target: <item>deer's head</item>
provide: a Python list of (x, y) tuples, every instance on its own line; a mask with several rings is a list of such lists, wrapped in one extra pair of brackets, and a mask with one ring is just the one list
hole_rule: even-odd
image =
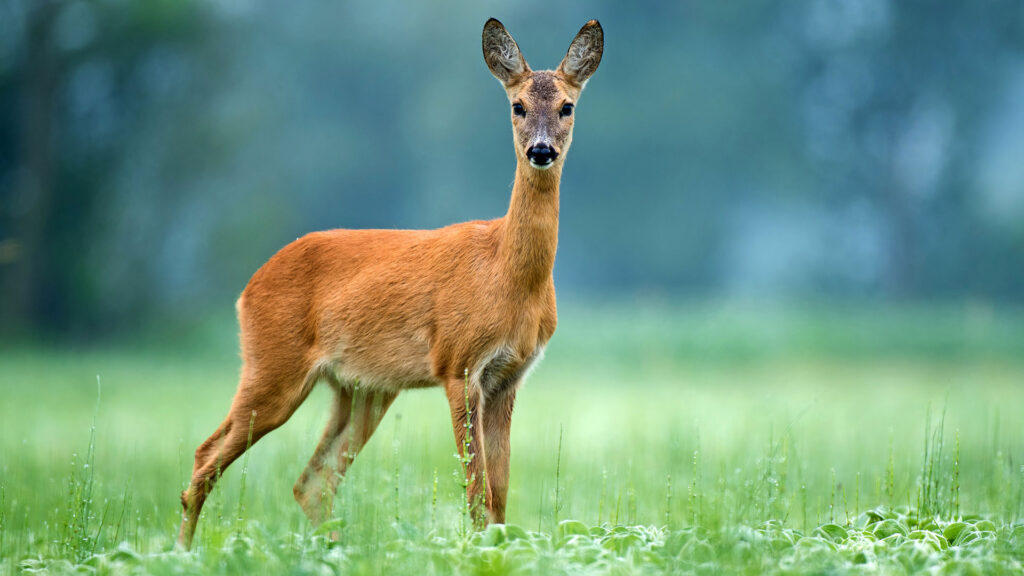
[(576, 103), (587, 81), (596, 70), (601, 60), (603, 49), (603, 30), (595, 19), (584, 25), (570, 45), (567, 53), (556, 70), (531, 70), (512, 37), (498, 20), (492, 18), (485, 24), (482, 36), (484, 58), (492, 73), (504, 86), (510, 102), (516, 153), (520, 163), (528, 162), (535, 170), (546, 170), (562, 162), (571, 144)]

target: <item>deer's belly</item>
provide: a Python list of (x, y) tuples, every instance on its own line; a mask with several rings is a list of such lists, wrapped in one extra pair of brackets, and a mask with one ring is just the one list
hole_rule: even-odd
[(375, 338), (348, 339), (336, 347), (329, 359), (330, 371), (341, 384), (348, 385), (358, 384), (361, 388), (394, 391), (411, 388), (418, 388), (438, 386), (442, 383), (430, 373), (429, 346), (425, 337), (415, 334), (392, 336), (380, 334)]

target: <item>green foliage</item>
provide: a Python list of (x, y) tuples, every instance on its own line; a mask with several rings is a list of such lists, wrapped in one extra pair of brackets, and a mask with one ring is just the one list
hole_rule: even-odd
[[(424, 574), (861, 574), (865, 573), (1014, 574), (1024, 566), (1023, 420), (993, 415), (1024, 411), (1023, 363), (1014, 357), (967, 351), (953, 362), (925, 353), (866, 357), (862, 351), (798, 352), (731, 363), (727, 355), (700, 360), (623, 340), (623, 350), (594, 344), (595, 321), (577, 312), (568, 315), (542, 366), (520, 392), (512, 432), (512, 463), (508, 515), (512, 524), (466, 533), (463, 461), (452, 459), (453, 438), (447, 402), (436, 390), (407, 391), (397, 401), (340, 486), (334, 518), (315, 530), (292, 499), (292, 483), (306, 464), (323, 424), (327, 390), (316, 390), (289, 423), (260, 441), (224, 475), (203, 513), (193, 554), (172, 551), (181, 512), (178, 495), (190, 476), (192, 451), (220, 421), (233, 393), (238, 368), (231, 354), (185, 354), (168, 347), (84, 351), (3, 350), (0, 357), (0, 573), (203, 574), (267, 573)], [(645, 342), (658, 342), (647, 330), (677, 342), (692, 325), (680, 320), (674, 331), (659, 322), (619, 325)], [(103, 375), (103, 401), (96, 409), (96, 373)], [(576, 355), (587, 342), (594, 348), (590, 358)], [(722, 346), (743, 347), (717, 335)]]
[[(141, 554), (125, 543), (79, 562), (58, 558), (33, 558), (17, 561), (16, 570), (70, 573), (85, 570), (102, 574), (146, 573), (165, 574), (328, 573), (349, 574), (612, 574), (640, 572), (650, 574), (858, 574), (869, 572), (1018, 574), (1024, 561), (1024, 524), (997, 526), (988, 521), (962, 522), (911, 530), (916, 521), (913, 515), (895, 513), (894, 519), (849, 529), (831, 523), (807, 533), (770, 521), (755, 527), (739, 525), (711, 532), (691, 528), (672, 530), (642, 526), (601, 525), (589, 527), (572, 519), (561, 522), (556, 535), (528, 531), (516, 525), (492, 525), (468, 539), (410, 533), (397, 523), (383, 528), (378, 545), (334, 544), (319, 533), (311, 537), (276, 537), (253, 521), (242, 533), (226, 538), (223, 545), (194, 554), (172, 553)], [(876, 529), (878, 524), (892, 523), (900, 528), (892, 533)], [(952, 527), (958, 535), (948, 539)]]

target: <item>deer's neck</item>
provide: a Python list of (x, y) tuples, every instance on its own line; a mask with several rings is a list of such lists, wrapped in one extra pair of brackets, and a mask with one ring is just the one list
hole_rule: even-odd
[(551, 278), (557, 245), (559, 201), (559, 187), (561, 172), (561, 163), (545, 171), (535, 170), (525, 162), (520, 162), (517, 167), (510, 206), (504, 220), (501, 256), (507, 278), (511, 281), (510, 287), (516, 290), (533, 290), (542, 286)]

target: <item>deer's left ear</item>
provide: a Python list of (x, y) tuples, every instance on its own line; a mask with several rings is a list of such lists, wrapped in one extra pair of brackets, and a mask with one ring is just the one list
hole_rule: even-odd
[(484, 58), (492, 74), (506, 86), (516, 83), (523, 75), (530, 70), (515, 41), (498, 19), (491, 18), (486, 22), (482, 35), (482, 43)]
[(563, 73), (567, 80), (579, 86), (583, 87), (592, 74), (596, 71), (601, 60), (603, 51), (603, 29), (597, 20), (591, 20), (584, 25), (572, 42), (565, 57), (559, 66), (558, 70)]

